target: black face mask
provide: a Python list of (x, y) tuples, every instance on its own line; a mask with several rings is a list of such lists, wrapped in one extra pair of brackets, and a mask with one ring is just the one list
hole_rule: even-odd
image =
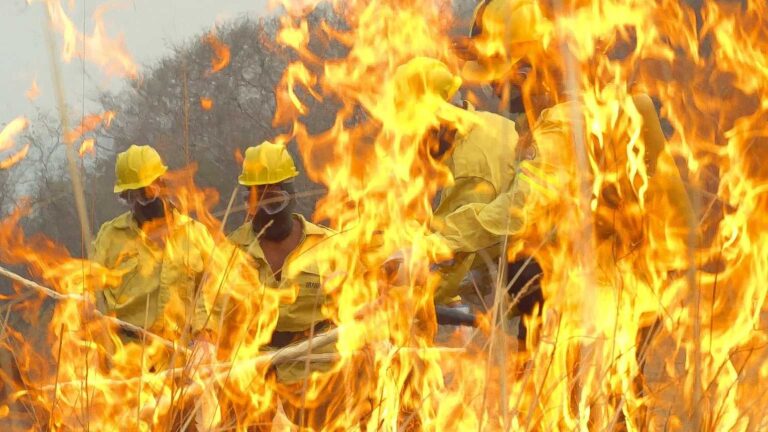
[(134, 202), (132, 206), (132, 212), (136, 220), (140, 225), (146, 222), (164, 217), (165, 213), (164, 202), (160, 199), (154, 199), (146, 204), (142, 204), (138, 202)]
[[(279, 212), (271, 215), (262, 209), (259, 209), (252, 219), (252, 226), (254, 231), (257, 235), (261, 233), (260, 238), (269, 241), (280, 241), (285, 239), (291, 234), (293, 227), (293, 211), (295, 207), (295, 202), (293, 197), (292, 197), (286, 207)], [(293, 196), (294, 192), (292, 185), (288, 184), (283, 184), (282, 189), (287, 191)]]

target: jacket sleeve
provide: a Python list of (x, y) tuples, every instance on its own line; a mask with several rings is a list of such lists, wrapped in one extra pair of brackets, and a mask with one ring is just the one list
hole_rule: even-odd
[(496, 191), (490, 182), (480, 177), (463, 177), (455, 180), (454, 185), (444, 190), (437, 208), (434, 213), (434, 218), (433, 225), (435, 229), (440, 230), (444, 223), (445, 218), (464, 205), (475, 203), (481, 203), (486, 204), (492, 201), (496, 195)]
[[(485, 202), (481, 199), (461, 205), (453, 211), (445, 215), (438, 233), (443, 237), (454, 252), (476, 252), (499, 243), (504, 236), (518, 234), (525, 224), (524, 211), (526, 197), (530, 191), (530, 186), (524, 181), (520, 181), (523, 176), (516, 176), (515, 180), (509, 189), (500, 193), (490, 200)], [(481, 195), (480, 198), (487, 198)]]
[(646, 195), (646, 213), (648, 217), (648, 236), (657, 238), (655, 252), (659, 256), (655, 261), (667, 270), (684, 268), (688, 265), (686, 256), (681, 252), (686, 250), (690, 234), (699, 238), (698, 225), (693, 208), (684, 184), (664, 136), (656, 109), (650, 97), (645, 94), (632, 95), (633, 102), (643, 120), (642, 133), (646, 151), (646, 160), (649, 176), (649, 183)]
[[(99, 231), (95, 239), (92, 243), (93, 254), (90, 260), (100, 266), (108, 268), (112, 263), (109, 262), (108, 256), (109, 236), (103, 226)], [(106, 313), (114, 308), (115, 300), (109, 291), (105, 289), (107, 285), (103, 284), (95, 285), (91, 287), (94, 293), (96, 308), (102, 313)], [(101, 278), (94, 278), (94, 280), (101, 280)]]
[(661, 124), (652, 101), (648, 95), (644, 94), (632, 95), (633, 103), (641, 116), (643, 121), (642, 134), (645, 146), (646, 158), (649, 173), (655, 172), (659, 159), (666, 148), (666, 139), (661, 128)]

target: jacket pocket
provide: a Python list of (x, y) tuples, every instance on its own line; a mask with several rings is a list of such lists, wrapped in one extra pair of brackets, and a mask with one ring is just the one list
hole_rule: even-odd
[(107, 289), (107, 299), (109, 308), (114, 309), (130, 301), (136, 294), (133, 288), (136, 284), (136, 280), (139, 275), (139, 260), (137, 254), (133, 254), (119, 258), (113, 269), (116, 274), (121, 279), (117, 286)]

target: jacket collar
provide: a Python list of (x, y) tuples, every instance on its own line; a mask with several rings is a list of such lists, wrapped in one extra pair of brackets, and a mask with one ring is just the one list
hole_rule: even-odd
[[(252, 257), (261, 260), (265, 260), (262, 248), (256, 240), (256, 234), (253, 229), (250, 220), (235, 230), (230, 236), (231, 241), (249, 252)], [(302, 226), (302, 237), (299, 245), (305, 242), (308, 237), (313, 236), (327, 236), (327, 230), (306, 220), (303, 215), (293, 212), (293, 216), (298, 219)]]
[[(113, 226), (118, 229), (128, 229), (139, 230), (139, 227), (135, 219), (130, 211), (128, 211), (117, 217), (114, 222)], [(189, 217), (180, 213), (175, 209), (172, 209), (172, 220), (174, 221), (174, 225), (181, 226), (188, 224), (193, 220)]]

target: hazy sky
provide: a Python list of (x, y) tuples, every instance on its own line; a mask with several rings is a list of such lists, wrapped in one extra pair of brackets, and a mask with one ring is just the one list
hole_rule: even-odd
[[(246, 15), (256, 16), (269, 14), (266, 0), (62, 0), (66, 10), (81, 32), (85, 12), (85, 34), (91, 34), (93, 27), (92, 12), (101, 4), (108, 3), (114, 7), (105, 16), (109, 37), (123, 34), (126, 47), (140, 67), (151, 63), (168, 51), (169, 46), (182, 42), (212, 27), (215, 23)], [(1, 57), (0, 62), (0, 96), (3, 102), (0, 108), (0, 128), (18, 115), (33, 115), (36, 107), (55, 110), (49, 55), (44, 32), (45, 14), (42, 0), (35, 1), (29, 6), (26, 0), (0, 0), (0, 27), (4, 36), (0, 40)], [(75, 110), (73, 114), (79, 119), (83, 98), (83, 73), (81, 59), (73, 59), (72, 63), (62, 63), (66, 100)], [(86, 103), (95, 98), (100, 88), (118, 88), (124, 80), (120, 78), (108, 78), (96, 68), (87, 66), (85, 77), (85, 89), (86, 111), (97, 109), (97, 105)], [(26, 98), (25, 93), (36, 77), (41, 95), (32, 103)], [(61, 36), (56, 34), (57, 44), (61, 48)], [(68, 10), (68, 2), (73, 2), (75, 7)]]

